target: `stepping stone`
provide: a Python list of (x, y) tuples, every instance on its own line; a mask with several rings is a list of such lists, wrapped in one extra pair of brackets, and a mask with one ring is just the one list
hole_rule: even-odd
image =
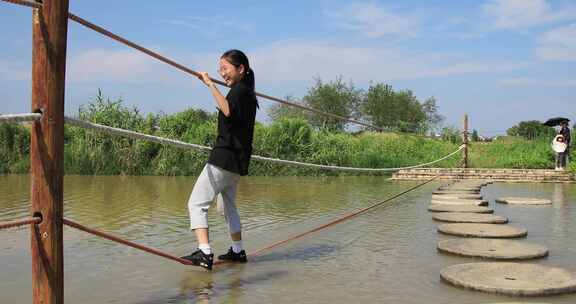
[(504, 224), (508, 222), (508, 219), (505, 217), (494, 215), (488, 214), (466, 213), (459, 213), (452, 212), (448, 213), (441, 213), (433, 215), (433, 219), (439, 221), (457, 223), (477, 223), (500, 224)]
[(450, 224), (445, 224), (438, 226), (438, 232), (451, 235), (466, 237), (491, 238), (512, 238), (525, 237), (527, 234), (527, 230), (523, 228), (505, 225), (493, 224), (460, 223), (452, 223)]
[(457, 194), (455, 195), (464, 194), (478, 194), (481, 192), (477, 191), (472, 191), (454, 190), (435, 190), (437, 191), (433, 191), (432, 194), (445, 195), (452, 195)]
[(549, 304), (551, 303), (537, 302), (528, 302), (530, 303), (526, 302), (499, 302), (497, 303), (486, 303), (489, 304)]
[(498, 262), (496, 263), (471, 263), (455, 265), (444, 268), (440, 274), (442, 280), (453, 285), (479, 291), (516, 296), (542, 296), (553, 295), (576, 292), (576, 274), (567, 271), (563, 269), (534, 264)]
[(441, 195), (437, 195), (433, 194), (432, 197), (432, 199), (482, 199), (482, 195), (478, 194), (457, 194), (447, 195), (449, 194)]
[(431, 199), (431, 204), (448, 205), (462, 205), (483, 206), (487, 206), (488, 202), (487, 201), (479, 200), (467, 200), (463, 199), (447, 200), (437, 200), (433, 199), (432, 201)]
[(459, 239), (440, 240), (437, 248), (440, 252), (469, 257), (475, 257), (505, 260), (514, 260), (538, 258), (548, 256), (548, 250), (546, 247), (525, 241), (515, 240), (489, 239)]
[(429, 211), (434, 212), (448, 212), (471, 213), (482, 213), (486, 214), (495, 212), (493, 211), (495, 210), (484, 207), (477, 206), (461, 205), (453, 205), (435, 204), (431, 204), (428, 208)]
[(551, 205), (553, 201), (546, 199), (535, 198), (519, 197), (501, 197), (503, 198), (498, 198), (494, 200), (498, 203), (508, 204), (529, 205)]
[(438, 188), (438, 190), (453, 191), (479, 191), (482, 189), (479, 187), (440, 187), (442, 188)]

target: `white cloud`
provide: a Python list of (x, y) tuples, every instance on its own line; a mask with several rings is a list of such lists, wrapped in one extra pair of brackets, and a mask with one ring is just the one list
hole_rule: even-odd
[[(192, 76), (187, 74), (136, 50), (122, 49), (91, 49), (83, 51), (76, 55), (69, 56), (67, 67), (67, 81), (74, 82), (119, 82), (132, 83), (136, 82), (161, 83), (189, 83)], [(192, 56), (188, 55), (184, 58), (178, 58), (172, 54), (154, 51), (163, 55), (195, 70), (206, 70), (214, 74), (216, 69), (216, 55), (208, 55)], [(208, 66), (205, 62), (211, 62), (215, 62)]]
[(375, 38), (392, 35), (401, 38), (408, 38), (416, 36), (418, 30), (419, 20), (415, 17), (396, 14), (388, 9), (378, 5), (373, 2), (353, 2), (349, 6), (336, 10), (327, 10), (323, 13), (328, 19), (331, 24), (338, 28), (350, 31), (357, 32), (366, 37)]
[(72, 82), (101, 81), (124, 81), (128, 82), (150, 80), (155, 76), (152, 72), (153, 69), (151, 61), (147, 56), (139, 52), (131, 50), (90, 49), (70, 58), (69, 57), (67, 70), (68, 72), (67, 79)]
[(576, 79), (562, 79), (558, 80), (550, 79), (523, 78), (509, 78), (507, 79), (503, 79), (498, 82), (501, 86), (510, 87), (576, 87)]
[(553, 61), (576, 61), (576, 22), (568, 26), (557, 28), (546, 32), (540, 40), (538, 48), (536, 49), (536, 53), (539, 59)]
[(488, 73), (513, 70), (525, 67), (527, 63), (493, 62), (485, 62), (449, 55), (410, 51), (400, 49), (359, 47), (346, 46), (304, 41), (286, 41), (276, 43), (267, 47), (255, 50), (250, 54), (257, 77), (268, 82), (297, 81), (308, 81), (313, 77), (318, 76), (324, 79), (333, 79), (340, 75), (347, 79), (352, 79), (357, 82), (379, 81), (383, 82), (396, 79), (409, 79), (461, 75), (471, 73)]
[(482, 6), (483, 12), (492, 19), (492, 26), (497, 29), (521, 29), (559, 21), (563, 21), (576, 18), (576, 10), (572, 7), (565, 7), (553, 10), (550, 4), (545, 0), (490, 0)]

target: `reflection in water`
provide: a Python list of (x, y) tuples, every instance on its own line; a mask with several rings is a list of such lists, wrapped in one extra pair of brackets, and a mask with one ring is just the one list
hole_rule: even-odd
[(552, 200), (554, 208), (554, 218), (552, 219), (553, 227), (553, 231), (556, 236), (561, 237), (566, 237), (566, 227), (567, 229), (566, 221), (567, 221), (565, 208), (566, 204), (565, 190), (566, 184), (562, 183), (555, 183), (554, 187)]
[[(463, 290), (441, 283), (438, 274), (443, 267), (478, 260), (439, 254), (436, 250), (437, 240), (451, 238), (436, 233), (436, 224), (426, 209), (431, 191), (438, 185), (430, 184), (360, 216), (276, 248), (251, 259), (248, 264), (219, 266), (212, 272), (162, 259), (65, 227), (65, 271), (66, 301), (72, 303), (130, 303), (141, 304), (164, 303), (422, 303), (479, 303), (510, 302), (510, 298)], [(66, 176), (65, 181), (65, 216), (86, 225), (113, 233), (129, 240), (177, 255), (188, 254), (196, 244), (189, 229), (186, 202), (194, 182), (194, 177), (162, 177)], [(381, 177), (249, 177), (241, 179), (238, 196), (238, 206), (245, 229), (245, 245), (250, 252), (323, 224), (351, 211), (363, 208), (412, 186), (416, 182), (390, 182)], [(528, 207), (495, 205), (496, 214), (508, 217), (514, 223), (529, 229), (529, 240), (550, 247), (550, 257), (535, 262), (568, 268), (574, 271), (576, 212), (576, 184), (494, 184), (483, 190), (483, 194), (493, 205), (493, 198), (501, 196), (533, 196), (553, 199), (554, 207)], [(0, 293), (3, 303), (30, 303), (29, 236), (28, 231), (0, 232)], [(0, 176), (0, 221), (28, 215), (29, 176), (24, 175)], [(213, 209), (209, 216), (216, 254), (227, 251), (230, 242), (223, 218)], [(546, 298), (546, 303), (576, 303), (576, 295)]]

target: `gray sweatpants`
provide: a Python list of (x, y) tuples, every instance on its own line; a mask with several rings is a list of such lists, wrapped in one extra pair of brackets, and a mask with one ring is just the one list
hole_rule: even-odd
[(230, 234), (242, 231), (240, 219), (235, 203), (235, 199), (237, 190), (237, 184), (241, 175), (230, 172), (210, 164), (206, 164), (196, 182), (188, 201), (188, 206), (190, 221), (190, 229), (208, 228), (208, 224), (207, 211), (214, 200), (218, 195), (218, 205), (223, 207), (224, 216), (229, 228)]

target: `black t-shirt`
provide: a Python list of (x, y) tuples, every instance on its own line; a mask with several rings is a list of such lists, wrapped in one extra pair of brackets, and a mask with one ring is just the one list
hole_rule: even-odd
[(563, 135), (564, 139), (564, 141), (568, 147), (569, 149), (571, 142), (571, 138), (570, 129), (569, 127), (565, 127), (560, 130), (559, 134)]
[(226, 97), (230, 110), (230, 116), (226, 117), (220, 110), (218, 113), (218, 133), (216, 141), (209, 158), (208, 163), (228, 171), (243, 175), (247, 175), (252, 149), (253, 136), (257, 103), (255, 92), (243, 83), (240, 82), (233, 85)]

